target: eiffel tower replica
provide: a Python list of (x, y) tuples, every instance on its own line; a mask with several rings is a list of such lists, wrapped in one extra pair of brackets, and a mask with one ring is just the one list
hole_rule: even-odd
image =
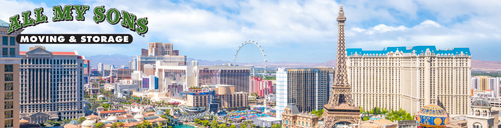
[(335, 124), (346, 124), (344, 125), (353, 124), (358, 124), (360, 120), (360, 109), (355, 106), (352, 98), (351, 87), (348, 82), (347, 75), (346, 59), (347, 57), (345, 43), (344, 25), (346, 20), (344, 14), (342, 4), (337, 18), (338, 24), (338, 32), (337, 58), (336, 71), (334, 81), (334, 85), (332, 85), (333, 90), (332, 90), (328, 104), (324, 105), (324, 112), (320, 120), (324, 121), (322, 128), (331, 128), (335, 127)]

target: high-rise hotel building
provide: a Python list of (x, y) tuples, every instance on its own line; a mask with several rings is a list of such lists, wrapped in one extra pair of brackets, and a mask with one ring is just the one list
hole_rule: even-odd
[(287, 69), (283, 68), (278, 68), (278, 69), (276, 73), (276, 117), (280, 119), (282, 118), (282, 114), (284, 111), (288, 104), (287, 99)]
[(480, 76), (473, 76), (471, 79), (471, 83), (470, 87), (471, 91), (471, 95), (474, 96), (476, 92), (477, 93), (485, 93), (481, 96), (496, 98), (500, 97), (500, 85), (501, 77)]
[(389, 47), (386, 49), (378, 51), (368, 51), (357, 48), (347, 49), (347, 57), (348, 75), (352, 88), (353, 98), (357, 106), (361, 106), (365, 109), (370, 109), (377, 107), (397, 110), (400, 108), (408, 112), (414, 113), (425, 105), (432, 104), (436, 104), (444, 107), (447, 112), (452, 115), (464, 115), (468, 113), (470, 107), (469, 96), (469, 85), (471, 78), (471, 54), (468, 48), (459, 48), (440, 50), (433, 46), (416, 46), (409, 49), (402, 47)]
[(11, 128), (16, 128), (20, 127), (19, 124), (19, 66), (21, 59), (19, 56), (19, 44), (15, 41), (16, 36), (22, 32), (22, 30), (7, 34), (9, 28), (9, 24), (1, 20), (0, 21), (0, 49), (2, 54), (0, 57), (0, 94), (0, 111), (0, 127)]
[(167, 43), (163, 44), (162, 42), (151, 42), (153, 43), (149, 43), (149, 47), (147, 51), (148, 53), (146, 56), (144, 53), (144, 49), (142, 49), (142, 53), (141, 55), (137, 55), (136, 59), (135, 59), (131, 61), (137, 63), (135, 64), (129, 64), (131, 65), (130, 69), (136, 69), (137, 71), (141, 71), (146, 72), (145, 69), (145, 65), (149, 64), (151, 65), (156, 64), (156, 61), (161, 61), (164, 63), (168, 63), (171, 65), (181, 65), (179, 66), (187, 65), (187, 57), (184, 55), (179, 56), (179, 51), (177, 50), (173, 50), (173, 44)]
[[(332, 78), (334, 75), (334, 68), (300, 68), (298, 69), (287, 69), (286, 83), (287, 89), (287, 103), (295, 103), (300, 112), (310, 112), (313, 110), (319, 110), (323, 109), (325, 104), (328, 104), (329, 96), (330, 96), (329, 92), (330, 87), (332, 84)], [(281, 78), (282, 82), (284, 80)]]
[(29, 119), (30, 123), (42, 123), (49, 119), (72, 119), (84, 116), (83, 101), (84, 94), (83, 83), (83, 67), (84, 62), (83, 57), (79, 55), (77, 51), (69, 52), (51, 52), (40, 46), (30, 48), (27, 52), (21, 50), (20, 54), (22, 58), (20, 68), (20, 113), (22, 117)]

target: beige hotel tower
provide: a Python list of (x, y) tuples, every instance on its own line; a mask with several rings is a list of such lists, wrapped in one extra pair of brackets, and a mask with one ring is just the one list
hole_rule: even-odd
[(357, 106), (361, 106), (365, 110), (371, 109), (375, 107), (397, 110), (401, 108), (406, 111), (411, 113), (415, 113), (425, 105), (432, 104), (436, 104), (443, 107), (451, 115), (467, 115), (470, 107), (469, 94), (469, 88), (471, 69), (471, 56), (469, 48), (459, 48), (439, 50), (434, 46), (415, 46), (411, 48), (401, 47), (389, 47), (383, 50), (370, 51), (357, 48), (347, 49), (348, 58), (347, 62), (348, 68), (348, 75), (352, 88), (353, 97)]
[(22, 30), (7, 34), (9, 28), (9, 24), (1, 20), (0, 21), (0, 54), (1, 52), (0, 61), (0, 109), (0, 127), (11, 128), (16, 128), (20, 127), (19, 124), (19, 80), (19, 67), (21, 60), (19, 56), (19, 44), (15, 40), (16, 36), (22, 32)]

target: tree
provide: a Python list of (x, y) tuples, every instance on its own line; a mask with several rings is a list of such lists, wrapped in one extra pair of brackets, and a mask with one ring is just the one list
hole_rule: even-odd
[(319, 117), (321, 117), (324, 112), (324, 110), (322, 109), (320, 110), (314, 110), (310, 113), (317, 115)]
[(100, 122), (95, 124), (95, 128), (103, 128), (104, 127), (104, 123)]
[(148, 122), (150, 121), (144, 120), (143, 121), (143, 122), (136, 125), (136, 128), (154, 128), (152, 124), (153, 123)]
[(102, 104), (101, 106), (103, 107), (105, 111), (108, 111), (108, 109), (110, 106), (110, 104)]
[(204, 120), (203, 119), (202, 124), (207, 127), (207, 126), (211, 125), (210, 124), (208, 120)]
[(367, 121), (371, 118), (369, 116), (365, 116), (363, 117), (362, 118), (363, 121)]
[(79, 123), (81, 123), (86, 120), (86, 117), (80, 117), (78, 120)]
[(376, 107), (374, 109), (373, 107), (373, 111), (372, 109), (374, 115), (378, 115), (382, 113), (381, 112), (380, 108)]
[(248, 125), (244, 124), (239, 127), (241, 128), (247, 128), (247, 126)]
[(236, 128), (236, 126), (235, 125), (231, 125), (230, 128)]
[(401, 108), (397, 111), (393, 111), (393, 110), (387, 114), (385, 118), (388, 120), (395, 121), (410, 120), (414, 120), (413, 116), (410, 115), (412, 114), (405, 112), (407, 111), (401, 109)]
[(274, 124), (270, 127), (273, 128), (281, 128), (283, 127), (279, 124)]
[(222, 123), (223, 124), (219, 124), (218, 127), (219, 128), (227, 128), (226, 124)]
[(58, 122), (55, 122), (53, 126), (60, 126), (62, 125)]
[(197, 124), (201, 124), (201, 120), (199, 119), (194, 119), (194, 123)]
[(256, 93), (251, 93), (251, 96), (255, 96), (257, 99), (258, 95), (257, 93)]
[(48, 120), (44, 123), (52, 125), (54, 124), (54, 121), (52, 120)]
[(122, 127), (125, 125), (121, 122), (116, 122), (112, 124), (111, 128), (117, 128)]
[(170, 116), (170, 109), (167, 109), (165, 113), (165, 114)]
[(66, 124), (68, 123), (72, 120), (70, 119), (65, 119), (61, 121), (63, 122), (61, 123)]
[(406, 113), (406, 114), (403, 119), (404, 120), (414, 120), (414, 117), (413, 119), (414, 116), (411, 116), (410, 113)]
[(213, 120), (211, 124), (211, 128), (217, 128), (218, 126), (218, 122), (215, 120)]
[(123, 127), (125, 124), (122, 122), (116, 122), (119, 127)]
[(164, 125), (160, 122), (157, 127), (154, 128), (162, 128), (162, 125)]

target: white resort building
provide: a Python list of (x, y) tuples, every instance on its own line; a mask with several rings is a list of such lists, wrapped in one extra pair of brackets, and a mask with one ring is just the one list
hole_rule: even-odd
[(433, 46), (415, 46), (409, 49), (405, 47), (389, 47), (383, 50), (373, 51), (364, 50), (357, 48), (347, 49), (348, 60), (347, 61), (349, 82), (352, 86), (353, 98), (357, 106), (361, 106), (364, 109), (371, 109), (375, 107), (397, 110), (400, 108), (408, 112), (416, 112), (425, 105), (430, 104), (437, 104), (443, 106), (446, 111), (452, 115), (462, 115), (469, 114), (470, 103), (469, 98), (470, 94), (469, 85), (471, 78), (471, 56), (469, 48), (459, 48), (440, 50)]
[(72, 119), (84, 116), (83, 101), (83, 62), (84, 58), (75, 51), (73, 52), (51, 52), (40, 46), (31, 47), (29, 52), (20, 51), (20, 54), (22, 58), (20, 66), (20, 117), (27, 117), (31, 123), (41, 123), (51, 119)]

